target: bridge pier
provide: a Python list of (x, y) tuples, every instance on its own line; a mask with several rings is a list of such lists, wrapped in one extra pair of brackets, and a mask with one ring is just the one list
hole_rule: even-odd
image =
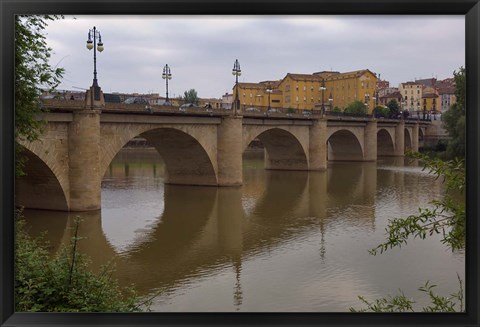
[(413, 126), (412, 131), (412, 151), (417, 152), (418, 152), (419, 148), (419, 124), (418, 122)]
[(309, 130), (309, 161), (308, 170), (325, 170), (327, 167), (327, 141), (326, 143), (327, 135), (327, 119), (318, 119), (320, 120), (315, 120)]
[(364, 134), (364, 160), (362, 161), (376, 161), (377, 159), (377, 121), (375, 120), (371, 120), (373, 121), (369, 121), (365, 127)]
[(217, 135), (217, 163), (218, 167), (217, 174), (218, 178), (217, 180), (218, 186), (233, 186), (242, 185), (243, 181), (242, 156), (243, 148), (242, 139), (242, 117), (234, 116), (227, 116), (222, 118), (222, 123), (218, 126)]
[(395, 128), (395, 147), (394, 156), (404, 156), (405, 150), (404, 143), (405, 127), (405, 123), (402, 119)]
[(99, 176), (100, 150), (99, 142), (100, 138), (100, 110), (84, 109), (72, 111), (73, 118), (68, 127), (69, 173), (70, 192), (69, 197), (70, 211), (83, 211), (96, 210), (101, 208), (101, 176)]

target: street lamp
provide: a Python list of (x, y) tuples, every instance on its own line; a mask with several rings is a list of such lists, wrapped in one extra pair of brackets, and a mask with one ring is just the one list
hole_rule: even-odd
[[(93, 81), (94, 93), (94, 99), (96, 100), (100, 100), (100, 88), (98, 85), (97, 77), (96, 62), (96, 53), (97, 47), (99, 52), (103, 52), (104, 48), (101, 38), (101, 33), (97, 30), (95, 26), (94, 25), (93, 29), (90, 29), (88, 33), (88, 38), (86, 46), (88, 50), (94, 49), (94, 77)], [(96, 40), (98, 36), (98, 44)], [(92, 40), (93, 37), (93, 42)]]
[(323, 80), (322, 78), (322, 83), (320, 89), (322, 92), (322, 105), (321, 107), (322, 113), (323, 115), (325, 111), (324, 102), (324, 93), (326, 89), (325, 84), (324, 78)]
[(235, 63), (234, 61), (234, 66), (232, 70), (232, 76), (233, 74), (236, 78), (235, 86), (236, 90), (235, 98), (234, 115), (236, 115), (239, 108), (238, 86), (238, 76), (242, 75), (241, 74), (241, 72), (240, 65), (238, 59), (236, 59)]
[(163, 69), (162, 79), (165, 79), (166, 83), (166, 103), (170, 104), (169, 103), (168, 90), (168, 80), (172, 79), (172, 76), (170, 68), (168, 65), (169, 64), (166, 64)]
[(270, 111), (271, 108), (270, 103), (270, 95), (273, 91), (272, 89), (268, 88), (267, 87), (266, 91), (268, 94), (268, 106), (267, 111)]

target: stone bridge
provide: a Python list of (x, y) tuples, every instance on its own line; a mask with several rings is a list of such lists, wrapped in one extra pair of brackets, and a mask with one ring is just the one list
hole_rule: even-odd
[(146, 108), (138, 105), (108, 104), (100, 108), (81, 101), (52, 101), (45, 104), (50, 111), (39, 117), (47, 122), (39, 139), (33, 142), (22, 142), (28, 160), (25, 167), (26, 176), (16, 179), (16, 204), (30, 208), (71, 211), (85, 211), (101, 209), (101, 181), (108, 167), (115, 156), (126, 143), (137, 136), (144, 138), (158, 151), (165, 163), (165, 183), (210, 186), (237, 186), (242, 184), (242, 154), (253, 140), (259, 139), (265, 147), (265, 169), (284, 170), (325, 170), (329, 161), (376, 161), (378, 156), (403, 156), (407, 149), (418, 151), (419, 142), (427, 132), (429, 122), (397, 120), (379, 120), (372, 118), (336, 117), (318, 115), (246, 113), (242, 115), (232, 115), (231, 110), (214, 110), (188, 109), (180, 112), (179, 108), (163, 107)]

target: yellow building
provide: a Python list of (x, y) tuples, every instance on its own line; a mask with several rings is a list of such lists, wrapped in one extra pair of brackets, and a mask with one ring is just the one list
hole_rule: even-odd
[[(375, 103), (375, 91), (377, 79), (376, 75), (367, 69), (343, 73), (327, 71), (310, 74), (298, 74), (288, 73), (282, 80), (276, 81), (268, 81), (257, 83), (239, 83), (239, 97), (242, 107), (268, 107), (268, 94), (267, 90), (271, 90), (270, 97), (270, 107), (275, 108), (309, 110), (321, 110), (322, 104), (326, 111), (338, 107), (342, 110), (351, 103), (358, 100), (366, 103), (370, 113), (374, 109)], [(232, 93), (235, 95), (235, 86)]]
[(314, 75), (319, 76), (325, 84), (325, 98), (332, 98), (332, 108), (339, 107), (342, 111), (351, 103), (355, 101), (362, 101), (367, 105), (369, 114), (371, 113), (375, 106), (375, 96), (377, 80), (376, 74), (367, 69), (360, 70), (342, 73), (329, 71), (314, 73)]
[(430, 112), (433, 113), (437, 113), (441, 112), (441, 97), (439, 97), (438, 93), (434, 88), (430, 87), (423, 88), (421, 106), (420, 111)]
[(312, 74), (296, 74), (288, 73), (279, 84), (278, 89), (282, 92), (283, 108), (299, 109), (301, 110), (306, 109), (313, 110), (320, 100), (319, 95), (320, 77)]
[[(282, 94), (278, 87), (280, 81), (265, 81), (257, 83), (238, 83), (238, 95), (240, 102), (241, 107), (244, 108), (253, 107), (261, 109), (266, 109), (268, 106), (269, 92), (270, 94), (270, 106), (273, 108), (282, 108)], [(233, 99), (235, 99), (236, 89), (234, 85), (233, 92)]]

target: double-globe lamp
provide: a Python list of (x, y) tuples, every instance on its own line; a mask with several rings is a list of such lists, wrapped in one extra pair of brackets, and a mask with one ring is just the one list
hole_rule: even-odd
[(240, 65), (238, 59), (235, 60), (234, 66), (232, 70), (232, 76), (233, 74), (236, 78), (236, 82), (235, 85), (236, 91), (234, 109), (234, 115), (236, 115), (239, 108), (238, 86), (238, 76), (242, 75), (241, 74), (241, 72)]
[[(97, 80), (96, 59), (96, 50), (98, 49), (99, 52), (103, 52), (104, 48), (101, 38), (101, 33), (97, 30), (95, 26), (94, 25), (93, 29), (89, 30), (88, 34), (88, 38), (86, 46), (88, 50), (94, 49), (94, 77), (93, 81), (94, 93), (94, 99), (96, 100), (100, 100), (100, 92)], [(98, 38), (98, 44), (97, 41), (97, 36)]]

